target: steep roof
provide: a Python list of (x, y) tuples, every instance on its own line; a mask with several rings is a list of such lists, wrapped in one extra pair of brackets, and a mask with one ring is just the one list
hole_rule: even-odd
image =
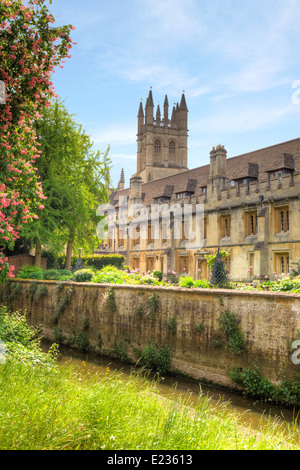
[[(268, 177), (268, 172), (279, 170), (285, 168), (300, 171), (300, 138), (292, 140), (261, 149), (227, 159), (226, 171), (229, 180), (235, 180), (247, 177), (258, 177), (259, 181), (266, 181)], [(170, 190), (173, 186), (173, 194), (187, 192), (192, 188), (197, 196), (201, 192), (201, 188), (207, 186), (207, 182), (209, 175), (210, 165), (208, 164), (177, 174), (148, 182), (142, 184), (143, 201), (146, 205), (154, 202), (154, 198), (166, 196), (170, 196)], [(117, 203), (120, 195), (129, 197), (129, 188), (123, 190), (117, 191), (112, 195), (111, 200)]]

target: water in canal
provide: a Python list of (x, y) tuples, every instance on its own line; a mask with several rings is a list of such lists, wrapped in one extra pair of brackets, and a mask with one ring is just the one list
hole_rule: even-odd
[[(188, 393), (191, 406), (196, 406), (200, 391), (204, 395), (210, 397), (210, 402), (212, 406), (216, 406), (221, 402), (227, 404), (227, 409), (236, 412), (240, 415), (241, 424), (257, 429), (264, 423), (271, 421), (277, 424), (280, 423), (291, 426), (298, 420), (295, 411), (256, 401), (237, 393), (183, 378), (170, 375), (160, 379), (157, 384), (158, 389), (160, 394), (165, 397), (186, 397)], [(133, 365), (126, 364), (122, 362), (105, 357), (83, 354), (73, 349), (60, 346), (59, 365), (70, 365), (74, 366), (82, 373), (105, 375), (108, 367), (111, 373), (118, 373), (118, 375), (127, 379), (134, 369)], [(43, 340), (43, 348), (46, 352), (51, 345)]]

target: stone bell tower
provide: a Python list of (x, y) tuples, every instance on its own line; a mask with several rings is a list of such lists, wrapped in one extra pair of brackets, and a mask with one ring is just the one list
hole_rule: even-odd
[(165, 97), (162, 116), (159, 104), (157, 107), (155, 117), (154, 116), (154, 103), (151, 88), (144, 109), (141, 101), (138, 114), (137, 153), (137, 171), (136, 176), (141, 177), (144, 183), (188, 170), (187, 166), (188, 132), (188, 111), (184, 92), (182, 95), (180, 104), (174, 105), (171, 118), (169, 118), (169, 106), (167, 94)]

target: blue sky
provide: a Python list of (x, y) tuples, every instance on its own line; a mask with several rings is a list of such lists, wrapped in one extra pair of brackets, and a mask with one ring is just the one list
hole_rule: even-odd
[(292, 0), (154, 0), (53, 0), (50, 9), (57, 19), (58, 24), (73, 24), (76, 28), (72, 36), (77, 45), (73, 46), (71, 59), (67, 60), (64, 69), (57, 69), (53, 79), (56, 91), (93, 141), (96, 149), (104, 152), (109, 145), (113, 166), (111, 174), (114, 184), (118, 184), (121, 168), (125, 169), (126, 187), (136, 168), (136, 140), (138, 107), (141, 99), (145, 102), (151, 86), (155, 105), (162, 104), (167, 93), (170, 107), (179, 100), (184, 89), (189, 110), (189, 169), (209, 163), (209, 153), (213, 146), (220, 144), (225, 146), (230, 157), (295, 138), (300, 137), (300, 29), (300, 0)]

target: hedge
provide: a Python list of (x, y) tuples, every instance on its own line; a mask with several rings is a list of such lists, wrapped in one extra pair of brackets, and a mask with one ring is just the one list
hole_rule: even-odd
[[(125, 257), (122, 255), (111, 254), (113, 255), (89, 255), (81, 256), (82, 262), (85, 267), (93, 267), (100, 270), (106, 266), (111, 265), (121, 269), (124, 267)], [(61, 270), (65, 265), (66, 256), (58, 256), (58, 266)], [(78, 260), (78, 256), (72, 256), (72, 267), (74, 268)]]

